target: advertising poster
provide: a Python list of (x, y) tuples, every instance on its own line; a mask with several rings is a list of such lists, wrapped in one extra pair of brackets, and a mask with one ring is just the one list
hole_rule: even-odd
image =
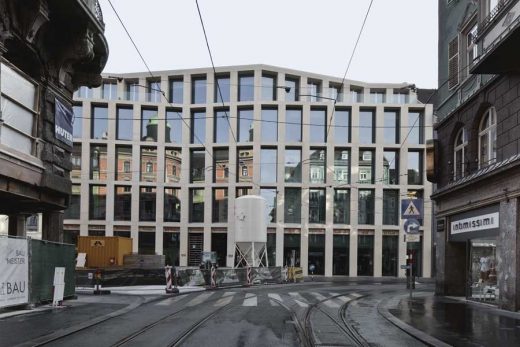
[(55, 102), (55, 137), (60, 141), (70, 146), (74, 145), (73, 144), (73, 120), (74, 118), (72, 110), (59, 101), (56, 97)]
[(26, 239), (21, 239), (9, 238), (4, 236), (0, 236), (0, 307), (12, 306), (29, 303), (28, 262), (28, 243)]

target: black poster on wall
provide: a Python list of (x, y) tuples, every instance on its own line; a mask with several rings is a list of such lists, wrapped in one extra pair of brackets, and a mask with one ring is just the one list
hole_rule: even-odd
[(73, 114), (72, 109), (63, 104), (59, 99), (55, 98), (55, 135), (56, 139), (70, 146), (74, 145), (73, 144)]

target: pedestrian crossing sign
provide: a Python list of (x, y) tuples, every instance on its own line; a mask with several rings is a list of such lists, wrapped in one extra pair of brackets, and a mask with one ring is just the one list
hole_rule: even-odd
[(404, 219), (412, 218), (417, 219), (422, 219), (423, 217), (423, 200), (421, 199), (403, 199), (401, 202), (401, 218)]

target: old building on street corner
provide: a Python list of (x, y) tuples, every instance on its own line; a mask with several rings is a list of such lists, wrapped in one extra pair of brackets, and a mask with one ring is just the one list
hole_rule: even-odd
[[(164, 254), (169, 265), (199, 266), (202, 251), (217, 251), (219, 266), (232, 266), (234, 246), (234, 202), (236, 197), (249, 194), (261, 195), (268, 201), (268, 256), (270, 265), (283, 266), (293, 261), (306, 272), (312, 263), (315, 274), (361, 276), (405, 276), (399, 265), (404, 264), (407, 252), (413, 255), (416, 275), (431, 277), (431, 184), (427, 182), (424, 168), (426, 141), (432, 138), (432, 107), (408, 84), (372, 84), (338, 78), (264, 65), (217, 67), (217, 74), (210, 68), (147, 73), (105, 74), (101, 88), (81, 88), (75, 95), (74, 145), (72, 152), (72, 194), (70, 207), (65, 213), (65, 234), (71, 242), (79, 235), (132, 236), (134, 252), (144, 254)], [(404, 244), (400, 202), (410, 196), (424, 200), (423, 217), (416, 243)]]
[(108, 56), (108, 46), (104, 36), (104, 25), (100, 8), (97, 0), (42, 0), (30, 1), (0, 0), (0, 94), (1, 101), (0, 124), (0, 215), (8, 215), (8, 234), (15, 236), (25, 236), (33, 221), (38, 219), (37, 212), (42, 216), (42, 226), (43, 240), (61, 241), (63, 237), (63, 210), (68, 206), (71, 189), (70, 171), (72, 166), (69, 159), (72, 148), (72, 94), (80, 85), (97, 86), (101, 83), (100, 75)]
[(429, 174), (429, 180), (438, 184), (432, 197), (436, 205), (436, 293), (442, 295), (465, 296), (470, 299), (496, 304), (501, 308), (516, 311), (520, 308), (520, 213), (520, 74), (520, 0), (439, 0), (439, 94), (436, 129), (438, 140), (431, 148), (431, 153), (437, 153), (436, 165)]

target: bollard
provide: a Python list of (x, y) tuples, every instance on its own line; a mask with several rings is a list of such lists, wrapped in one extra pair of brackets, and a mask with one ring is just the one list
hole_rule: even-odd
[(166, 286), (165, 291), (166, 289), (166, 293), (172, 293), (172, 275), (171, 273), (172, 267), (168, 265), (166, 266), (165, 267), (165, 272)]
[(211, 283), (210, 281), (211, 288), (216, 288), (217, 284), (216, 286), (216, 270), (214, 266), (212, 266), (211, 269)]
[(165, 289), (167, 294), (175, 294), (179, 293), (179, 288), (178, 290), (177, 286), (175, 282), (175, 287), (172, 286), (172, 268), (174, 267), (167, 265), (169, 266), (165, 266), (165, 271), (166, 287)]
[(251, 286), (252, 283), (251, 278), (251, 267), (248, 266), (246, 272), (246, 274), (247, 286)]

